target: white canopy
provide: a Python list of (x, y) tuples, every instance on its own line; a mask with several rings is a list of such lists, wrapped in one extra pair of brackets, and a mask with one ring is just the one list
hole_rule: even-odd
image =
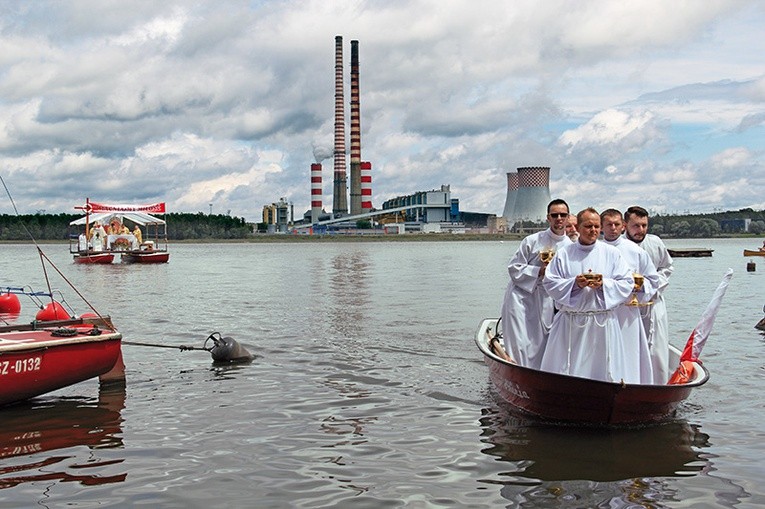
[[(165, 221), (154, 216), (141, 212), (104, 212), (90, 214), (88, 219), (91, 226), (94, 222), (98, 222), (103, 225), (109, 224), (112, 219), (116, 217), (122, 222), (127, 220), (142, 226), (153, 225), (165, 225)], [(71, 222), (70, 225), (85, 225), (87, 215)]]

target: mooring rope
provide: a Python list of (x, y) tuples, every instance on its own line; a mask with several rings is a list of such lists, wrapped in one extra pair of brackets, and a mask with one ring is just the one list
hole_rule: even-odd
[(151, 343), (140, 342), (122, 341), (122, 345), (141, 346), (163, 348), (178, 349), (181, 351), (189, 351), (194, 350), (205, 351), (209, 352), (212, 348), (201, 347), (197, 347), (185, 345), (170, 345)]

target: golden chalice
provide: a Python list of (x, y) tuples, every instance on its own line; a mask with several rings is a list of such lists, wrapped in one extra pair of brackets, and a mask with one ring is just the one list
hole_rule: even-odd
[(546, 249), (541, 250), (539, 254), (539, 257), (541, 261), (545, 264), (549, 264), (549, 263), (553, 258), (555, 254), (555, 251), (549, 248), (544, 248)]
[(597, 273), (593, 273), (591, 269), (588, 272), (583, 274), (588, 283), (588, 286), (591, 286), (593, 283), (602, 282), (602, 274)]
[(633, 293), (631, 298), (627, 305), (632, 306), (641, 306), (637, 298), (637, 293), (643, 285), (644, 279), (642, 274), (636, 273), (632, 274), (634, 280)]

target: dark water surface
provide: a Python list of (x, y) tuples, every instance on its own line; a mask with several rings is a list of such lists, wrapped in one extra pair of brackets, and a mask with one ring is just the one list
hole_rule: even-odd
[[(716, 249), (711, 259), (677, 259), (667, 296), (674, 344), (683, 345), (728, 266), (736, 271), (703, 357), (712, 379), (690, 397), (673, 423), (641, 429), (607, 430), (553, 426), (518, 417), (493, 393), (485, 366), (472, 338), (481, 318), (498, 315), (507, 278), (505, 266), (518, 242), (461, 242), (174, 245), (170, 264), (154, 266), (73, 266), (64, 246), (42, 248), (100, 311), (111, 315), (127, 341), (200, 346), (213, 330), (235, 338), (257, 356), (252, 364), (218, 367), (202, 352), (125, 345), (126, 389), (101, 391), (93, 380), (0, 412), (0, 507), (152, 507), (177, 508), (294, 507), (759, 507), (765, 505), (765, 337), (754, 329), (765, 303), (765, 258), (756, 260), (756, 272), (747, 272), (742, 250), (761, 244), (761, 240), (668, 241), (669, 246), (701, 246)], [(45, 289), (34, 247), (3, 244), (0, 248), (0, 285)], [(79, 312), (88, 311), (69, 291), (66, 296)], [(26, 322), (34, 312), (29, 301), (23, 301)]]

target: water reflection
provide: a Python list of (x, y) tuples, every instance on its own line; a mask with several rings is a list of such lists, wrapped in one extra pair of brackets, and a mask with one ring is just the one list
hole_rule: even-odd
[(483, 442), (488, 445), (482, 452), (506, 463), (508, 467), (498, 482), (502, 484), (501, 493), (504, 498), (519, 503), (534, 500), (535, 504), (545, 505), (544, 501), (582, 506), (597, 506), (603, 504), (655, 504), (672, 496), (671, 490), (661, 478), (695, 476), (711, 470), (711, 462), (701, 450), (710, 447), (709, 436), (684, 420), (679, 420), (660, 425), (636, 429), (612, 429), (556, 426), (516, 416), (500, 408), (488, 408), (483, 410), (481, 421)]
[[(20, 484), (41, 481), (72, 481), (87, 485), (96, 485), (123, 482), (127, 476), (127, 472), (110, 475), (115, 465), (123, 463), (124, 459), (101, 459), (93, 451), (123, 447), (121, 412), (125, 405), (125, 386), (100, 389), (98, 400), (74, 398), (39, 399), (0, 409), (2, 424), (0, 431), (0, 489), (12, 488)], [(84, 455), (76, 449), (87, 447)]]
[(349, 253), (343, 253), (333, 257), (329, 284), (331, 301), (329, 310), (330, 318), (333, 330), (347, 337), (357, 338), (368, 320), (367, 312), (370, 300), (368, 274), (370, 267), (368, 255), (365, 251), (354, 251)]

